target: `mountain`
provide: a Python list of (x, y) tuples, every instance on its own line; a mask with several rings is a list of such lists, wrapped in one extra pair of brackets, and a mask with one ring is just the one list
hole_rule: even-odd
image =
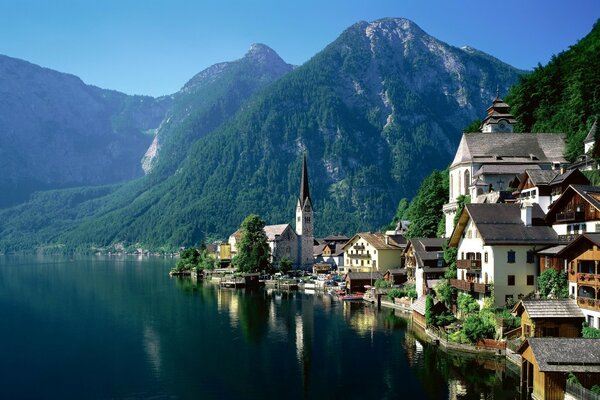
[[(224, 237), (236, 229), (244, 217), (252, 212), (258, 213), (269, 223), (292, 223), (299, 182), (302, 156), (307, 154), (317, 236), (332, 232), (352, 233), (359, 230), (375, 229), (389, 221), (400, 198), (413, 196), (422, 179), (434, 168), (442, 169), (450, 162), (464, 126), (484, 113), (496, 93), (497, 86), (505, 93), (522, 72), (482, 52), (450, 46), (426, 34), (417, 25), (406, 19), (384, 19), (369, 23), (360, 21), (342, 33), (340, 37), (306, 63), (271, 83), (248, 100), (234, 116), (221, 124), (201, 125), (190, 108), (190, 118), (174, 124), (170, 130), (185, 138), (186, 151), (178, 153), (182, 160), (160, 172), (161, 154), (167, 147), (168, 134), (149, 174), (143, 180), (129, 183), (94, 198), (78, 197), (68, 215), (61, 214), (42, 227), (45, 233), (38, 243), (51, 242), (69, 247), (137, 243), (150, 247), (190, 245), (212, 238)], [(56, 196), (76, 197), (76, 193), (41, 194), (35, 203), (13, 212), (0, 214), (4, 235), (16, 237), (24, 225), (23, 213), (30, 215), (29, 223), (35, 221), (34, 214), (26, 211), (43, 208), (45, 217), (56, 213), (46, 206)], [(220, 67), (216, 66), (190, 81), (190, 87), (220, 74)], [(3, 247), (10, 249), (10, 240), (4, 240)], [(178, 138), (169, 147), (180, 143)]]
[(245, 101), (258, 91), (292, 70), (293, 66), (284, 62), (275, 51), (263, 44), (253, 44), (243, 58), (235, 61), (218, 63), (202, 71), (189, 80), (179, 92), (173, 95), (174, 104), (161, 124), (151, 146), (146, 153), (143, 162), (144, 169), (147, 173), (151, 171), (164, 177), (173, 174), (186, 155), (190, 145), (216, 128), (238, 111)]
[[(254, 44), (243, 58), (235, 61), (216, 64), (197, 74), (178, 92), (169, 97), (170, 105), (157, 129), (152, 142), (145, 155), (143, 165), (147, 174), (141, 178), (125, 183), (110, 185), (38, 192), (32, 195), (30, 201), (0, 212), (0, 244), (3, 251), (17, 251), (56, 242), (56, 235), (92, 217), (108, 215), (109, 221), (104, 228), (116, 226), (119, 222), (109, 220), (117, 211), (139, 203), (141, 199), (151, 199), (156, 197), (167, 178), (176, 172), (181, 162), (187, 155), (193, 143), (224, 123), (244, 105), (252, 95), (293, 69), (291, 65), (287, 64), (270, 48), (261, 44)], [(69, 247), (78, 248), (80, 243), (76, 240)], [(133, 217), (127, 214), (123, 221), (128, 221)], [(106, 231), (108, 236), (113, 234)]]
[(595, 23), (591, 32), (567, 50), (553, 57), (546, 66), (539, 65), (532, 73), (522, 77), (517, 85), (512, 88), (509, 95), (506, 99), (519, 123), (516, 128), (524, 132), (567, 132), (567, 158), (572, 161), (583, 152), (583, 141), (595, 120), (600, 117), (600, 72), (598, 68), (600, 64), (600, 20)]
[(144, 96), (130, 96), (114, 91), (101, 89), (84, 83), (77, 77), (37, 66), (28, 62), (0, 55), (0, 171), (0, 207), (11, 205), (25, 200), (33, 191), (54, 188), (112, 183), (132, 179), (144, 175), (139, 162), (151, 142), (154, 128), (158, 127), (171, 103), (169, 98), (156, 99)]

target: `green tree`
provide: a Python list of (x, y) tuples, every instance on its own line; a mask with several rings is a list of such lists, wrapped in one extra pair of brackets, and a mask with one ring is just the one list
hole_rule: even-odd
[(241, 229), (241, 239), (238, 247), (238, 251), (236, 263), (239, 271), (246, 272), (253, 272), (265, 270), (269, 267), (270, 250), (267, 237), (264, 230), (265, 222), (257, 215), (251, 214), (242, 222)]
[(279, 262), (279, 268), (282, 273), (286, 273), (290, 271), (292, 267), (293, 263), (287, 256), (284, 256)]
[(192, 247), (193, 248), (188, 248), (184, 250), (180, 253), (180, 257), (177, 263), (176, 262), (175, 270), (182, 271), (188, 271), (198, 267), (200, 259), (200, 253), (199, 249)]
[(470, 294), (460, 293), (458, 296), (457, 301), (458, 309), (462, 316), (465, 316), (476, 313), (480, 311), (480, 307), (478, 303), (473, 298)]
[(407, 211), (408, 218), (411, 222), (407, 230), (406, 236), (410, 238), (415, 237), (434, 237), (436, 236), (440, 219), (444, 217), (442, 209), (443, 205), (448, 197), (448, 187), (445, 183), (446, 179), (447, 171), (442, 172), (435, 170), (422, 182), (417, 194), (411, 203)]
[(494, 338), (495, 334), (495, 324), (490, 321), (490, 319), (485, 316), (483, 312), (479, 314), (472, 314), (468, 315), (464, 321), (462, 330), (467, 338), (473, 343), (486, 338)]
[(540, 274), (538, 281), (538, 288), (541, 297), (568, 298), (568, 282), (566, 274), (563, 271), (559, 272), (550, 268)]
[(482, 122), (481, 119), (477, 118), (477, 119), (473, 121), (467, 126), (463, 129), (463, 132), (468, 133), (481, 132), (481, 126)]
[(432, 296), (427, 294), (425, 304), (425, 315), (426, 325), (429, 326), (433, 326), (435, 321), (435, 317), (433, 308), (434, 304), (434, 301)]
[(374, 284), (375, 288), (380, 289), (390, 288), (390, 285), (386, 280), (382, 279), (377, 279)]

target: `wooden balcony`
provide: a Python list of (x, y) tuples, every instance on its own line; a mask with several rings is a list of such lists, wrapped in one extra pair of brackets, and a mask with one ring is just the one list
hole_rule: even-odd
[(558, 239), (560, 243), (567, 243), (571, 242), (577, 238), (580, 234), (569, 234), (565, 235), (558, 235)]
[(557, 213), (556, 216), (556, 222), (562, 222), (583, 221), (585, 218), (585, 212), (581, 211), (569, 211), (567, 212)]
[(365, 248), (365, 246), (361, 244), (356, 244), (351, 248), (358, 250), (364, 250)]
[(474, 283), (463, 280), (457, 279), (450, 279), (450, 285), (454, 287), (459, 290), (466, 292), (470, 292), (473, 291), (473, 287)]
[(481, 270), (481, 260), (471, 260), (465, 259), (463, 260), (458, 260), (456, 261), (457, 267), (458, 268), (470, 270)]
[(580, 285), (593, 286), (597, 286), (600, 282), (600, 275), (585, 273), (578, 273), (577, 276), (577, 283)]
[(369, 259), (371, 258), (371, 254), (368, 254), (365, 253), (361, 254), (347, 254), (344, 256), (350, 257), (348, 258), (359, 259)]
[(492, 293), (491, 292), (490, 287), (491, 285), (488, 284), (474, 283), (473, 286), (473, 291), (477, 293), (488, 294)]
[(593, 298), (589, 298), (579, 297), (577, 299), (577, 303), (579, 307), (584, 308), (590, 310), (600, 310), (600, 300), (597, 300)]

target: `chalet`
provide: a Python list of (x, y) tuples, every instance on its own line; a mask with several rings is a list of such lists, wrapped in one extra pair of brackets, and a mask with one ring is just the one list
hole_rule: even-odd
[(343, 246), (348, 239), (347, 237), (343, 243), (339, 243), (334, 241), (329, 241), (322, 244), (315, 245), (313, 248), (314, 259), (315, 263), (325, 264), (329, 264), (331, 267), (331, 269), (337, 269), (344, 266), (344, 253)]
[(386, 282), (392, 286), (396, 286), (401, 285), (407, 281), (407, 268), (399, 268), (397, 269), (389, 269), (384, 273), (383, 278)]
[[(412, 321), (421, 327), (426, 329), (426, 320), (425, 316), (426, 312), (426, 300), (427, 296), (420, 296), (411, 306)], [(440, 314), (448, 309), (447, 308), (444, 303), (434, 299), (433, 310), (434, 314)]]
[(569, 286), (569, 294), (575, 298), (585, 317), (587, 323), (591, 326), (600, 329), (600, 233), (586, 233), (579, 236), (558, 253), (558, 256), (566, 260), (567, 266)]
[(447, 270), (443, 255), (443, 247), (447, 240), (443, 238), (414, 238), (410, 239), (404, 252), (404, 256), (408, 279), (415, 282), (418, 297), (426, 294), (428, 290), (433, 287), (432, 282), (437, 281), (442, 278)]
[(449, 201), (443, 208), (446, 219), (446, 237), (449, 237), (453, 229), (453, 220), (458, 208), (457, 198), (462, 195), (469, 195), (473, 203), (492, 202), (488, 198), (490, 192), (507, 192), (512, 197), (512, 187), (525, 170), (557, 170), (568, 164), (563, 155), (565, 147), (564, 135), (555, 134), (533, 133), (513, 133), (512, 127), (516, 120), (510, 113), (508, 104), (497, 96), (489, 108), (481, 127), (481, 132), (463, 134), (454, 159), (449, 169)]
[(588, 178), (580, 171), (576, 169), (561, 173), (557, 170), (527, 169), (521, 176), (519, 180), (520, 182), (516, 190), (513, 194), (520, 203), (525, 202), (538, 203), (543, 211), (547, 213), (552, 203), (572, 184), (581, 184), (585, 185), (589, 184)]
[(559, 241), (566, 243), (570, 242), (578, 235), (588, 232), (600, 232), (600, 187), (585, 185), (570, 185), (564, 192), (551, 206), (545, 218), (547, 223), (552, 225), (558, 235)]
[(529, 337), (579, 337), (585, 317), (573, 299), (532, 299), (530, 300), (520, 300), (514, 307), (512, 312), (521, 318), (521, 327), (522, 331), (521, 336), (523, 340)]
[(494, 306), (503, 306), (535, 291), (535, 281), (537, 273), (534, 253), (538, 249), (556, 245), (558, 240), (556, 232), (544, 223), (544, 214), (538, 204), (466, 204), (449, 241), (449, 245), (457, 248), (457, 279), (451, 279), (451, 284), (459, 290), (471, 294), (481, 303), (486, 295), (491, 295), (490, 284), (494, 283)]
[(550, 268), (555, 270), (558, 272), (562, 271), (567, 272), (567, 267), (566, 260), (559, 256), (560, 252), (567, 246), (563, 244), (550, 247), (537, 251), (536, 254), (538, 262), (538, 269), (541, 273)]
[(518, 351), (522, 358), (521, 377), (522, 392), (531, 393), (531, 399), (561, 400), (565, 399), (566, 378), (569, 373), (573, 373), (584, 387), (589, 388), (595, 384), (600, 384), (600, 340), (596, 339), (574, 338), (528, 338), (520, 347)]
[(344, 273), (353, 272), (364, 272), (377, 271), (381, 272), (402, 267), (402, 255), (407, 242), (403, 235), (380, 233), (364, 232), (354, 235), (342, 248), (344, 251), (344, 263), (343, 268), (338, 268), (340, 272)]
[(365, 286), (374, 286), (375, 281), (384, 278), (382, 274), (378, 272), (348, 272), (345, 277), (346, 287), (350, 293), (362, 293), (366, 292)]

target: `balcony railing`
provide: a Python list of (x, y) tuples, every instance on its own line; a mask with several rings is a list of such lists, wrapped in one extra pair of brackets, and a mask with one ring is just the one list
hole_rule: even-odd
[(600, 282), (600, 275), (593, 274), (587, 273), (578, 273), (577, 276), (577, 282), (578, 284), (587, 285), (593, 285), (591, 286), (598, 285)]
[(568, 234), (566, 235), (558, 235), (558, 238), (559, 242), (563, 243), (567, 243), (571, 242), (577, 238), (580, 234)]
[(346, 254), (346, 256), (350, 258), (365, 259), (369, 259), (371, 258), (371, 254), (364, 253), (362, 254)]
[(577, 300), (577, 304), (582, 308), (588, 309), (591, 310), (600, 310), (600, 300), (597, 300), (593, 298), (578, 297)]
[(365, 248), (365, 246), (361, 244), (356, 244), (351, 248), (358, 250), (364, 250)]
[(462, 291), (469, 292), (473, 291), (473, 282), (469, 282), (464, 280), (454, 279), (450, 279), (450, 284), (457, 289)]
[(456, 260), (457, 268), (473, 270), (480, 270), (481, 268), (481, 260), (470, 260), (466, 259), (462, 260)]
[(489, 284), (474, 283), (473, 286), (473, 291), (477, 293), (487, 294), (491, 293), (490, 286)]
[(585, 218), (585, 212), (581, 211), (566, 211), (568, 212), (557, 213), (556, 216), (556, 222), (566, 222), (584, 220)]

